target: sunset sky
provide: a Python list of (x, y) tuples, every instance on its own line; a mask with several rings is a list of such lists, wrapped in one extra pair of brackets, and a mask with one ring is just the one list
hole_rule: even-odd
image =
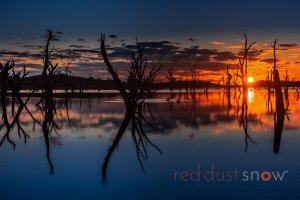
[(25, 64), (32, 72), (32, 76), (41, 73), (42, 63), (42, 54), (46, 30), (50, 29), (56, 32), (56, 40), (50, 45), (54, 48), (52, 54), (52, 59), (60, 64), (72, 61), (71, 69), (73, 75), (100, 77), (105, 78), (110, 77), (99, 53), (99, 38), (101, 33), (105, 33), (107, 37), (107, 49), (115, 67), (123, 74), (130, 58), (130, 52), (134, 50), (136, 36), (140, 42), (147, 42), (146, 56), (151, 64), (162, 65), (162, 76), (171, 65), (177, 70), (176, 74), (185, 76), (191, 66), (195, 65), (202, 80), (217, 81), (221, 79), (227, 64), (232, 68), (236, 67), (238, 57), (241, 53), (243, 42), (243, 33), (247, 33), (249, 42), (257, 42), (249, 54), (249, 74), (256, 80), (265, 79), (267, 71), (271, 69), (272, 61), (272, 53), (270, 44), (278, 37), (278, 65), (281, 72), (288, 68), (292, 79), (300, 80), (300, 27), (300, 1), (265, 0), (240, 1), (236, 0), (194, 1), (167, 0), (121, 1), (112, 0), (108, 1), (92, 0), (82, 1), (78, 0), (62, 1), (55, 0), (49, 1), (25, 0), (0, 1), (0, 23), (1, 27), (0, 36), (0, 59), (2, 63), (9, 59), (14, 59), (17, 65)]

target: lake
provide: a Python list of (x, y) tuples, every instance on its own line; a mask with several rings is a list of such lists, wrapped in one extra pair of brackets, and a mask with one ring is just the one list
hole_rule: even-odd
[(240, 92), (217, 90), (197, 93), (194, 98), (183, 93), (173, 93), (171, 100), (169, 92), (160, 92), (152, 99), (147, 99), (139, 110), (136, 120), (129, 122), (123, 133), (118, 133), (125, 115), (125, 106), (118, 94), (96, 98), (55, 99), (55, 110), (53, 120), (48, 128), (49, 137), (45, 136), (43, 108), (37, 108), (38, 98), (32, 98), (20, 112), (19, 120), (13, 122), (18, 109), (13, 112), (9, 103), (6, 108), (8, 119), (13, 126), (1, 126), (0, 169), (0, 199), (58, 199), (62, 198), (71, 199), (209, 199), (300, 199), (298, 190), (300, 177), (300, 144), (299, 128), (300, 114), (299, 94), (291, 89), (284, 97), (285, 113), (282, 121), (284, 125), (280, 132), (275, 131), (275, 124), (279, 123), (274, 114), (276, 110), (276, 101), (273, 93), (269, 95), (266, 90), (249, 88), (245, 99)]

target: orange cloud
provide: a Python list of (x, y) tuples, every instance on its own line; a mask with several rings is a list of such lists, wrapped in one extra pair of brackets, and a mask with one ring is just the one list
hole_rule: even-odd
[(224, 42), (216, 41), (210, 41), (209, 44), (216, 45), (224, 45), (225, 43)]
[(231, 45), (229, 46), (224, 46), (225, 49), (234, 49), (232, 50), (241, 49), (244, 47), (240, 45)]

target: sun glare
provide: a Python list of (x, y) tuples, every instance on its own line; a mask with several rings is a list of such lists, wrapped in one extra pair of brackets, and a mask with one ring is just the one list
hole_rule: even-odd
[(248, 77), (248, 83), (253, 83), (254, 81), (253, 77)]

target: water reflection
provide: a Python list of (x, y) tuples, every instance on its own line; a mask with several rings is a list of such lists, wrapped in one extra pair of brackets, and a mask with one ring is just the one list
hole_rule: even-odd
[[(270, 134), (274, 133), (273, 148), (274, 153), (279, 153), (282, 136), (284, 129), (295, 130), (299, 128), (298, 120), (300, 120), (298, 92), (289, 91), (288, 97), (276, 97), (275, 93), (268, 94), (266, 90), (256, 90), (249, 88), (245, 93), (236, 91), (231, 92), (223, 91), (199, 92), (195, 95), (195, 99), (188, 97), (177, 101), (180, 94), (173, 94), (174, 100), (167, 101), (168, 94), (162, 93), (158, 94), (155, 100), (147, 101), (136, 108), (135, 115), (127, 116), (124, 106), (120, 101), (114, 101), (120, 97), (108, 97), (89, 99), (55, 99), (51, 98), (37, 105), (39, 99), (23, 99), (15, 111), (11, 109), (12, 102), (10, 98), (5, 98), (5, 103), (1, 107), (2, 116), (1, 121), (1, 146), (6, 142), (16, 148), (16, 136), (26, 141), (33, 138), (40, 137), (34, 132), (42, 132), (46, 151), (45, 157), (49, 166), (49, 173), (54, 174), (54, 164), (51, 158), (51, 145), (62, 145), (61, 135), (81, 133), (80, 138), (88, 137), (92, 129), (99, 134), (99, 138), (106, 134), (112, 137), (113, 142), (104, 158), (102, 174), (106, 180), (106, 171), (108, 167), (108, 163), (115, 149), (126, 132), (127, 126), (131, 123), (130, 130), (139, 163), (143, 167), (142, 160), (148, 158), (147, 145), (148, 143), (161, 152), (159, 148), (151, 142), (150, 137), (156, 134), (171, 135), (177, 132), (192, 139), (197, 135), (204, 134), (203, 129), (209, 127), (209, 134), (219, 136), (234, 132), (244, 135), (245, 151), (249, 148), (248, 143), (256, 144), (260, 142), (257, 134)], [(276, 112), (272, 115), (272, 105), (275, 105)], [(283, 120), (287, 115), (289, 120)], [(254, 93), (256, 98), (253, 102)]]
[(248, 88), (248, 103), (252, 104), (253, 102), (254, 104), (254, 88)]

